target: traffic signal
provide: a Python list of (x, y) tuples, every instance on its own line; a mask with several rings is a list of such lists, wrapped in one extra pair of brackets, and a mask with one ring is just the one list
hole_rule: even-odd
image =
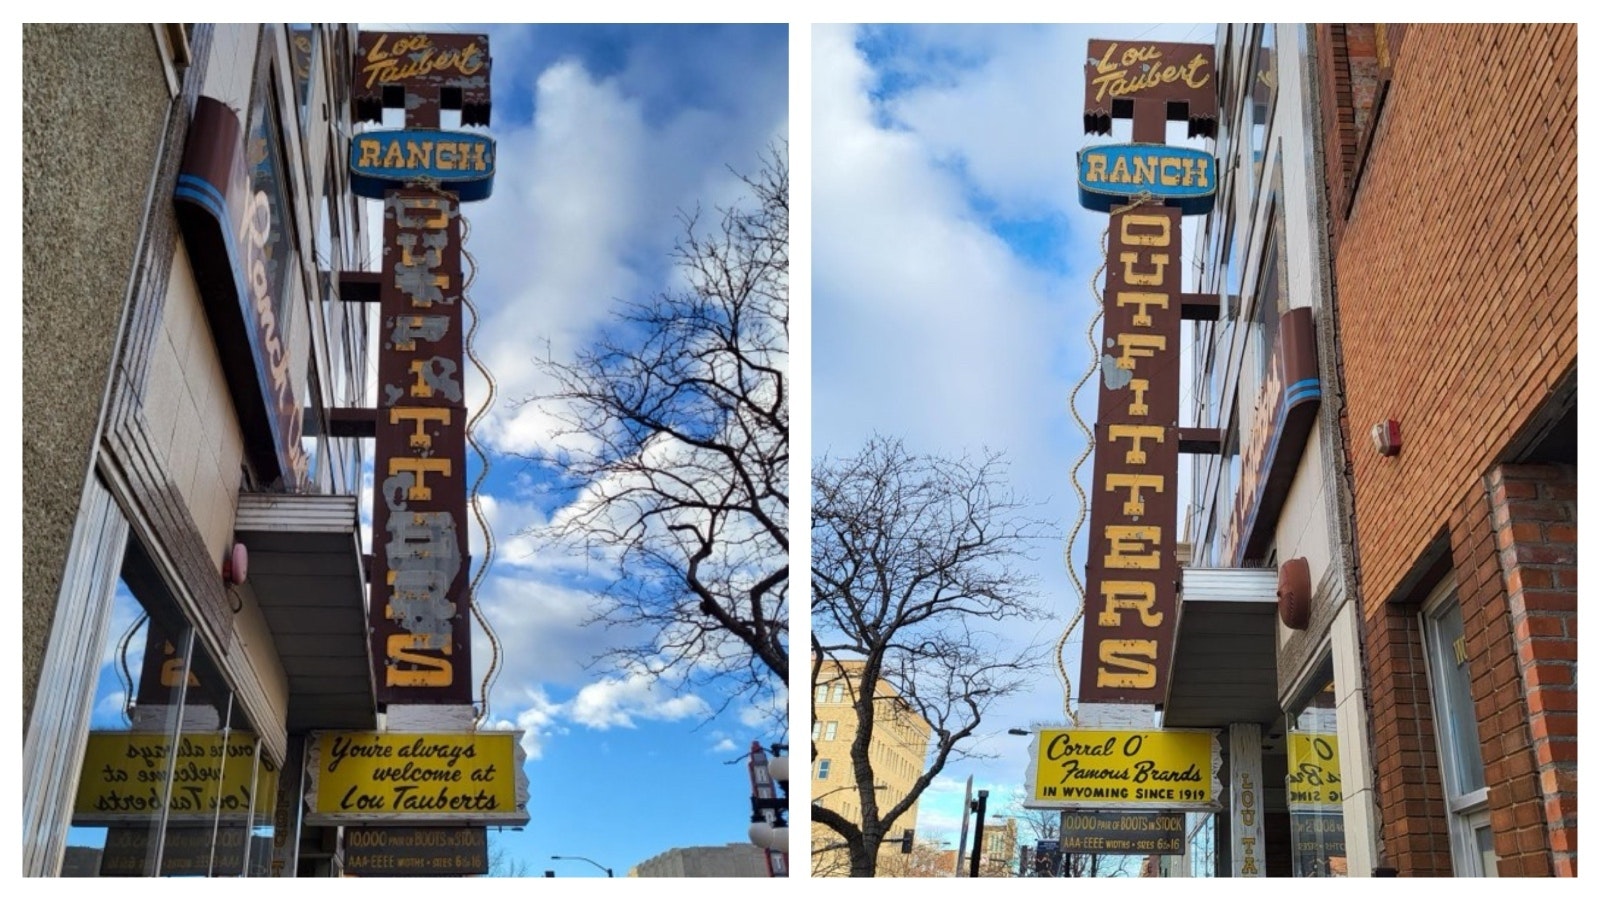
[(903, 834), (900, 844), (900, 853), (909, 855), (912, 851), (914, 836), (914, 829), (906, 829)]

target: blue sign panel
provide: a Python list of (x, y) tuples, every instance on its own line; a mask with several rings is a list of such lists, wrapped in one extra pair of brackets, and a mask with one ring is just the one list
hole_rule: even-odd
[(456, 192), (460, 201), (467, 202), (485, 199), (491, 195), (494, 171), (495, 141), (481, 134), (429, 129), (404, 129), (362, 133), (352, 140), (350, 156), (351, 184), (354, 193), (365, 198), (383, 199), (385, 191), (423, 182), (435, 182), (443, 189)]
[(1126, 204), (1143, 195), (1153, 196), (1165, 205), (1179, 208), (1184, 216), (1209, 213), (1214, 203), (1217, 182), (1215, 158), (1207, 152), (1192, 148), (1154, 144), (1097, 145), (1079, 151), (1078, 178), (1081, 205), (1091, 210), (1108, 213), (1116, 206)]

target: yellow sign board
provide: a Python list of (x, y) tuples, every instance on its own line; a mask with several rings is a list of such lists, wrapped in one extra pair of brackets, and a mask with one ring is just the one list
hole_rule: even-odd
[(527, 824), (525, 779), (522, 774), (521, 731), (494, 731), (465, 733), (324, 732), (313, 735), (307, 749), (308, 823), (399, 822), (410, 824)]
[[(229, 734), (225, 746), (220, 732), (189, 733), (176, 738), (157, 732), (90, 732), (73, 812), (73, 826), (103, 826), (132, 823), (147, 824), (159, 816), (165, 798), (169, 821), (210, 821), (216, 816), (242, 819), (253, 810), (257, 819), (270, 819), (276, 798), (278, 773), (270, 759), (262, 758), (258, 773), (256, 765), (256, 735), (238, 731)], [(170, 792), (166, 789), (169, 767), (172, 779)]]
[(1328, 732), (1290, 732), (1288, 748), (1288, 802), (1291, 810), (1300, 811), (1315, 809), (1336, 810), (1342, 808), (1343, 796), (1336, 734)]
[(1220, 765), (1220, 751), (1214, 731), (1162, 729), (1132, 730), (1103, 730), (1064, 728), (1037, 731), (1031, 754), (1027, 808), (1098, 809), (1144, 808), (1153, 809), (1219, 809), (1220, 784), (1216, 775)]

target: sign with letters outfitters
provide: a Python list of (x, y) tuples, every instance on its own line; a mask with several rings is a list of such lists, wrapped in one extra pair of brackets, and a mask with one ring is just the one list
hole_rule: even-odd
[(1133, 118), (1133, 145), (1092, 147), (1080, 154), (1079, 181), (1083, 206), (1109, 214), (1103, 299), (1102, 339), (1085, 580), (1083, 650), (1078, 688), (1080, 702), (1158, 704), (1165, 700), (1177, 619), (1178, 472), (1181, 321), (1184, 315), (1182, 216), (1208, 210), (1215, 192), (1215, 163), (1208, 154), (1164, 145), (1167, 119), (1188, 119), (1190, 136), (1215, 133), (1216, 97), (1211, 47), (1204, 45), (1096, 41), (1089, 42), (1084, 120), (1090, 133), (1110, 133), (1112, 118)]

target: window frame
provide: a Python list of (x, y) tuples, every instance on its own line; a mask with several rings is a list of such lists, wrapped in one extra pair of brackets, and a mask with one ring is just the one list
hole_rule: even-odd
[[(1462, 610), (1455, 576), (1451, 575), (1434, 588), (1422, 605), (1419, 614), (1436, 754), (1448, 821), (1453, 875), (1457, 877), (1490, 877), (1498, 874), (1488, 863), (1477, 842), (1477, 832), (1489, 825), (1488, 786), (1484, 771), (1477, 772), (1478, 787), (1464, 791), (1460, 752), (1463, 747), (1454, 711), (1459, 712), (1458, 704), (1465, 704), (1476, 729), (1480, 728), (1468, 679), (1465, 697), (1443, 672), (1441, 655), (1455, 644), (1441, 629), (1443, 620), (1453, 608), (1460, 614)], [(1481, 733), (1475, 733), (1478, 767), (1483, 767)], [(1457, 667), (1468, 665), (1464, 657)]]

